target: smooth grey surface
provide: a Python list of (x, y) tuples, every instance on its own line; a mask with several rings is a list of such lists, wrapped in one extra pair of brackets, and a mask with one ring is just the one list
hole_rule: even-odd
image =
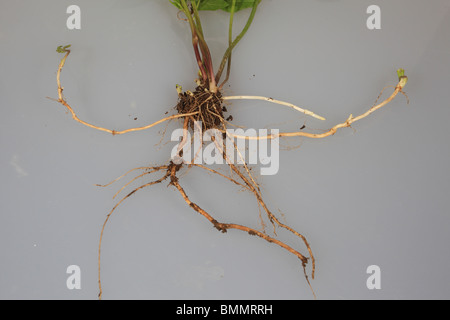
[[(288, 139), (282, 142), (285, 147), (300, 147), (281, 152), (279, 174), (259, 177), (269, 207), (283, 211), (287, 223), (308, 238), (317, 260), (316, 278), (312, 283), (319, 299), (450, 299), (449, 279), (450, 205), (449, 137), (450, 5), (447, 0), (308, 1), (264, 0), (246, 37), (234, 52), (231, 80), (224, 93), (264, 95), (299, 104), (328, 118), (323, 122), (302, 116), (287, 108), (256, 101), (234, 102), (228, 107), (237, 124), (260, 129), (268, 125), (287, 131), (298, 129), (306, 120), (307, 130), (326, 129), (370, 108), (383, 86), (396, 84), (396, 68), (405, 68), (410, 81), (406, 88), (410, 104), (400, 95), (385, 108), (329, 138), (320, 140)], [(164, 163), (173, 145), (157, 146), (163, 126), (146, 131), (114, 137), (74, 122), (61, 105), (45, 97), (57, 97), (55, 73), (61, 56), (55, 52), (56, 46), (71, 43), (73, 51), (61, 76), (65, 95), (82, 120), (117, 130), (148, 124), (160, 118), (176, 104), (175, 83), (192, 90), (196, 69), (186, 24), (176, 19), (177, 10), (163, 0), (77, 1), (82, 11), (82, 30), (66, 29), (66, 9), (72, 1), (0, 1), (0, 167), (2, 180), (0, 210), (0, 299), (95, 299), (97, 295), (97, 246), (102, 222), (116, 201), (111, 198), (126, 180), (102, 189), (94, 184), (108, 182), (133, 167)], [(102, 255), (104, 299), (312, 299), (298, 260), (276, 246), (238, 231), (221, 234), (188, 206), (174, 189), (163, 184), (139, 191), (119, 207), (105, 231)], [(253, 197), (238, 190), (228, 182), (194, 169), (180, 180), (191, 198), (220, 220), (258, 226), (258, 208)], [(217, 65), (226, 47), (228, 15), (223, 12), (207, 12), (203, 17), (207, 40)], [(373, 3), (382, 7), (382, 30), (366, 29), (367, 7)], [(66, 289), (66, 268), (73, 264), (81, 266), (81, 290)], [(381, 290), (366, 289), (366, 267), (374, 264), (381, 267)], [(237, 14), (235, 31), (244, 24), (248, 11)], [(279, 236), (295, 246), (299, 242), (280, 231)], [(169, 124), (168, 133), (179, 125)]]

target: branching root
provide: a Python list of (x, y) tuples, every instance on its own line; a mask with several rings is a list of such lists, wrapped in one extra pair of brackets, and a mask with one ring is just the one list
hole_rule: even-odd
[[(298, 258), (301, 262), (305, 277), (314, 295), (306, 269), (307, 263), (311, 260), (311, 276), (314, 280), (315, 268), (315, 259), (309, 243), (305, 237), (289, 226), (281, 222), (269, 209), (264, 201), (260, 187), (244, 160), (243, 165), (238, 167), (227, 157), (226, 146), (218, 143), (215, 139), (211, 138), (228, 166), (231, 174), (227, 175), (220, 172), (199, 164), (194, 161), (188, 164), (182, 162), (175, 164), (174, 160), (170, 160), (168, 165), (140, 167), (132, 169), (107, 184), (98, 186), (105, 187), (114, 183), (135, 171), (141, 170), (141, 172), (120, 188), (114, 196), (115, 197), (132, 183), (145, 176), (157, 173), (163, 173), (160, 178), (141, 185), (130, 192), (119, 200), (106, 217), (101, 230), (98, 251), (98, 273), (99, 299), (102, 299), (101, 272), (101, 248), (105, 227), (111, 216), (120, 204), (136, 192), (146, 187), (161, 183), (167, 180), (181, 195), (188, 206), (204, 217), (218, 230), (224, 233), (232, 229), (239, 230), (273, 243), (286, 250)], [(341, 128), (350, 127), (355, 122), (368, 116), (394, 99), (398, 93), (402, 93), (408, 99), (403, 89), (407, 82), (403, 69), (398, 70), (399, 81), (391, 95), (381, 103), (377, 103), (386, 88), (384, 88), (376, 100), (374, 105), (365, 112), (355, 118), (352, 114), (344, 121), (321, 133), (304, 132), (305, 125), (295, 132), (287, 132), (256, 137), (233, 135), (227, 129), (231, 116), (225, 119), (226, 107), (222, 105), (226, 100), (245, 99), (262, 100), (289, 107), (297, 111), (321, 120), (326, 119), (311, 111), (300, 108), (290, 103), (259, 96), (233, 96), (223, 97), (220, 91), (206, 89), (211, 86), (205, 85), (205, 79), (196, 80), (197, 86), (194, 92), (188, 91), (182, 92), (181, 87), (177, 86), (178, 96), (178, 102), (175, 107), (177, 114), (166, 117), (143, 127), (132, 128), (120, 131), (112, 130), (93, 125), (79, 119), (64, 97), (60, 79), (61, 71), (70, 52), (66, 47), (59, 47), (57, 51), (65, 54), (60, 63), (57, 72), (58, 99), (54, 99), (65, 107), (71, 114), (74, 120), (89, 127), (116, 135), (149, 129), (161, 123), (178, 118), (184, 120), (183, 127), (185, 133), (176, 154), (182, 159), (182, 146), (188, 142), (188, 130), (201, 130), (216, 129), (222, 132), (224, 137), (243, 139), (272, 139), (282, 137), (294, 137), (323, 138), (333, 135)], [(197, 168), (205, 170), (211, 174), (220, 176), (248, 191), (255, 197), (259, 208), (262, 231), (239, 224), (219, 222), (213, 216), (191, 200), (181, 185), (178, 173), (185, 167), (188, 171), (192, 168)], [(309, 258), (302, 254), (297, 250), (277, 238), (277, 228), (282, 228), (301, 240), (308, 250)], [(266, 233), (261, 210), (265, 213), (273, 228), (273, 236)], [(240, 159), (245, 160), (235, 144), (233, 145)], [(196, 151), (193, 159), (197, 157)]]

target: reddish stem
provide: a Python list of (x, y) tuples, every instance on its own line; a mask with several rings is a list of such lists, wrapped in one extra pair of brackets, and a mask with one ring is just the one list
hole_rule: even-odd
[(203, 80), (206, 84), (208, 77), (208, 76), (205, 70), (200, 54), (198, 46), (198, 37), (197, 35), (193, 33), (193, 37), (192, 39), (194, 50), (195, 56), (200, 70), (202, 75)]

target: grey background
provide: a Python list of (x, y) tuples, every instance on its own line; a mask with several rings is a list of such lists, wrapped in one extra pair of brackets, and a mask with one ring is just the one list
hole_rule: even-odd
[[(376, 1), (277, 1), (263, 0), (251, 29), (235, 51), (231, 79), (224, 93), (264, 95), (296, 103), (328, 118), (325, 122), (303, 117), (289, 109), (257, 101), (234, 102), (228, 107), (237, 124), (258, 128), (269, 126), (287, 131), (298, 129), (306, 120), (307, 130), (326, 129), (370, 108), (383, 86), (396, 84), (396, 68), (403, 67), (410, 79), (406, 89), (411, 104), (401, 95), (380, 111), (325, 140), (287, 139), (282, 142), (286, 149), (280, 153), (280, 170), (277, 175), (257, 177), (270, 208), (283, 212), (286, 222), (308, 238), (317, 260), (316, 278), (312, 283), (319, 299), (449, 299), (449, 144), (450, 4), (447, 0), (419, 1), (404, 0)], [(103, 189), (94, 184), (108, 182), (133, 167), (162, 163), (168, 159), (172, 144), (156, 147), (163, 127), (115, 137), (83, 126), (71, 119), (62, 106), (45, 97), (57, 97), (55, 73), (61, 56), (55, 52), (56, 46), (71, 43), (73, 51), (62, 74), (65, 95), (82, 120), (118, 130), (155, 122), (176, 104), (175, 83), (192, 90), (196, 69), (186, 24), (176, 19), (176, 9), (163, 0), (91, 1), (0, 1), (0, 168), (2, 180), (0, 198), (0, 299), (97, 299), (97, 245), (103, 220), (116, 201), (111, 198), (126, 180)], [(102, 278), (105, 299), (312, 299), (298, 260), (280, 248), (240, 232), (219, 233), (206, 220), (189, 208), (174, 189), (163, 184), (139, 191), (120, 206), (107, 227), (103, 243)], [(253, 197), (240, 191), (226, 181), (194, 169), (180, 180), (191, 198), (221, 221), (258, 226), (258, 208)], [(216, 66), (225, 50), (228, 16), (222, 12), (207, 12), (203, 22)], [(373, 3), (382, 7), (382, 30), (371, 31), (366, 28), (367, 7)], [(77, 3), (82, 9), (82, 30), (66, 29), (66, 7)], [(81, 267), (81, 290), (66, 289), (66, 267), (75, 264)], [(374, 264), (381, 267), (381, 290), (366, 289), (366, 267)], [(244, 23), (249, 11), (237, 14), (235, 31)], [(278, 236), (294, 246), (299, 242), (282, 232)], [(168, 126), (168, 133), (179, 126), (175, 121)]]

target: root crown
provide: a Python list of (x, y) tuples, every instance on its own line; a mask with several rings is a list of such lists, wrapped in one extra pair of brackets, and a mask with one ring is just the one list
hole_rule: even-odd
[(176, 108), (179, 114), (189, 114), (199, 112), (189, 119), (188, 127), (194, 130), (194, 121), (202, 121), (202, 130), (205, 131), (209, 129), (222, 128), (224, 116), (223, 114), (225, 110), (222, 105), (222, 95), (220, 91), (213, 93), (203, 86), (201, 85), (196, 88), (194, 92), (188, 91), (179, 94), (179, 101), (175, 108)]

